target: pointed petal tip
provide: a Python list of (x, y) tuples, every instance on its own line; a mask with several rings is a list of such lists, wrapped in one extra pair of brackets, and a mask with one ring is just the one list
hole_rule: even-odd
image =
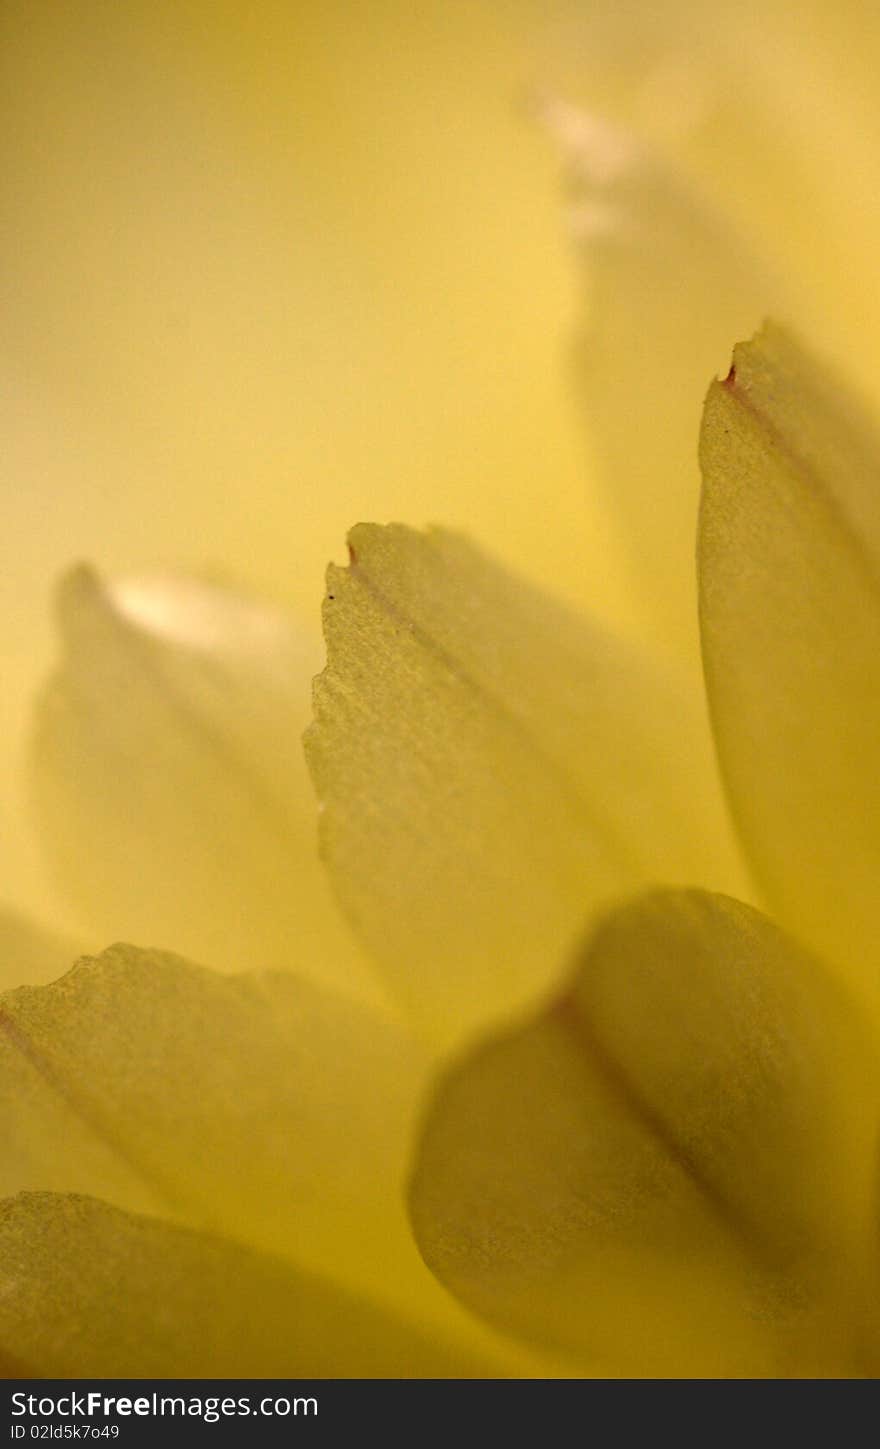
[(788, 325), (772, 319), (734, 349), (731, 373), (709, 391), (699, 441), (703, 477), (698, 544), (701, 636), (711, 718), (733, 816), (765, 898), (781, 919), (828, 956), (856, 989), (875, 1000), (877, 955), (872, 914), (878, 845), (877, 793), (868, 763), (876, 757), (878, 681), (880, 534), (876, 504), (880, 449), (875, 416), (830, 367), (814, 358)]
[[(453, 531), (361, 523), (348, 536), (357, 565), (330, 567), (324, 611), (327, 666), (314, 685), (314, 722), (305, 734), (306, 758), (322, 809), (320, 847), (346, 918), (407, 1007), (435, 1037), (454, 1038), (545, 988), (595, 904), (644, 876), (644, 861), (659, 850), (667, 879), (692, 878), (696, 863), (678, 861), (669, 841), (690, 838), (689, 828), (654, 831), (650, 818), (679, 819), (682, 792), (664, 783), (685, 768), (690, 792), (704, 730), (702, 716), (694, 716), (685, 751), (679, 731), (663, 734), (674, 697), (676, 719), (681, 717), (680, 690), (648, 661), (518, 579)], [(702, 840), (724, 836), (719, 801), (694, 835)]]

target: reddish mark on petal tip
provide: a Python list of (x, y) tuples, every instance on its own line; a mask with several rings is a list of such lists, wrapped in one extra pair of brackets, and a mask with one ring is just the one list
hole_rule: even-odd
[(353, 566), (357, 564), (358, 560), (357, 552), (350, 542), (347, 545), (350, 565)]
[(723, 382), (723, 386), (727, 387), (731, 391), (735, 385), (736, 379), (736, 368), (735, 364), (731, 364), (729, 371)]

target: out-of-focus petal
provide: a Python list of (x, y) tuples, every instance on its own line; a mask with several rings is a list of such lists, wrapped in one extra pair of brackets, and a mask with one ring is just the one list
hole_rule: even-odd
[(290, 1265), (219, 1238), (128, 1214), (86, 1196), (36, 1193), (0, 1202), (0, 1346), (26, 1374), (60, 1378), (315, 1377), (493, 1377), (505, 1372), (503, 1359), (451, 1347), (407, 1322), (322, 1279), (295, 1271)]
[(788, 0), (717, 0), (709, 17), (701, 0), (681, 0), (659, 6), (651, 0), (592, 0), (589, 6), (576, 5), (551, 42), (548, 71), (556, 90), (634, 132), (668, 156), (725, 215), (747, 230), (754, 249), (785, 282), (797, 320), (871, 389), (876, 388), (880, 300), (872, 275), (880, 234), (880, 200), (872, 182), (880, 138), (880, 110), (874, 78), (880, 61), (880, 38), (873, 16), (860, 0), (792, 6)]
[(58, 603), (63, 646), (61, 663), (38, 704), (32, 751), (33, 792), (46, 853), (59, 881), (101, 939), (138, 939), (225, 967), (290, 967), (357, 988), (369, 978), (342, 922), (317, 857), (313, 798), (302, 756), (301, 734), (307, 720), (311, 678), (319, 661), (311, 637), (299, 635), (285, 615), (230, 590), (188, 579), (131, 579), (105, 584), (84, 567), (67, 577)]
[(0, 908), (0, 992), (22, 985), (36, 985), (50, 981), (67, 971), (82, 952), (81, 946), (74, 941), (36, 924), (17, 911)]
[(655, 640), (697, 658), (696, 591), (693, 566), (694, 524), (699, 493), (699, 474), (694, 444), (707, 377), (722, 366), (731, 338), (753, 330), (768, 310), (779, 305), (778, 291), (736, 232), (735, 224), (712, 206), (686, 177), (643, 142), (591, 115), (549, 101), (543, 110), (569, 164), (571, 224), (585, 255), (589, 281), (588, 319), (580, 335), (576, 357), (578, 394), (610, 504), (626, 545), (632, 593), (639, 602), (643, 626)]
[(413, 1224), (425, 1258), (448, 1287), (491, 1320), (590, 1360), (596, 1355), (633, 1374), (778, 1374), (866, 1373), (872, 1352), (867, 1321), (877, 1263), (871, 1205), (878, 1108), (875, 1060), (854, 1012), (823, 969), (759, 914), (732, 899), (695, 892), (661, 892), (629, 905), (601, 925), (567, 994), (536, 1020), (477, 1049), (453, 1069), (437, 1092), (426, 1120), (411, 1192)]
[(687, 691), (641, 656), (511, 576), (455, 535), (362, 525), (351, 534), (351, 566), (330, 569), (324, 614), (329, 666), (316, 684), (315, 723), (307, 736), (307, 751), (322, 806), (323, 849), (344, 908), (396, 993), (430, 1033), (453, 1039), (496, 1013), (512, 1011), (554, 982), (589, 913), (639, 883), (731, 880), (736, 874), (702, 716)]
[(721, 764), (740, 831), (774, 911), (875, 992), (878, 986), (877, 882), (880, 877), (880, 436), (852, 398), (781, 330), (769, 325), (755, 340), (736, 349), (730, 376), (710, 388), (700, 444), (704, 481), (699, 533), (700, 605), (706, 681)]

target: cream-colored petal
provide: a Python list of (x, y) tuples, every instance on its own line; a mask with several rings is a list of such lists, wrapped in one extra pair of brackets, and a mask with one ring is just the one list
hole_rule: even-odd
[(685, 686), (662, 674), (655, 664), (513, 577), (454, 534), (362, 525), (352, 532), (350, 568), (330, 568), (324, 613), (329, 665), (316, 684), (315, 722), (307, 737), (307, 753), (322, 806), (323, 848), (340, 900), (395, 992), (428, 1031), (449, 1041), (500, 1012), (511, 1012), (555, 981), (589, 913), (644, 881), (728, 881), (737, 878), (702, 715)]
[(648, 145), (594, 116), (552, 101), (545, 106), (546, 119), (562, 145), (569, 176), (571, 225), (585, 260), (588, 283), (587, 317), (579, 335), (576, 356), (576, 389), (610, 506), (619, 525), (630, 564), (630, 585), (648, 636), (692, 660), (697, 658), (696, 589), (692, 556), (700, 479), (694, 445), (707, 378), (725, 362), (730, 338), (754, 329), (768, 309), (780, 306), (779, 291), (738, 234), (735, 222), (714, 207), (684, 174)]
[(880, 1346), (866, 1325), (876, 1283), (876, 1248), (871, 1206), (878, 1121), (876, 1051), (830, 975), (759, 914), (734, 900), (698, 892), (659, 892), (625, 907), (599, 926), (565, 995), (537, 1019), (481, 1046), (456, 1065), (436, 1093), (426, 1120), (411, 1191), (413, 1224), (426, 1261), (463, 1301), (492, 1320), (591, 1362), (598, 1358), (629, 1374), (699, 1375), (864, 1373), (880, 1364)]
[(873, 992), (880, 986), (880, 938), (877, 931), (877, 882), (880, 877), (880, 435), (845, 390), (780, 329), (770, 325), (754, 340), (737, 348), (729, 377), (710, 388), (700, 444), (704, 479), (699, 542), (701, 624), (706, 678), (719, 755), (737, 822), (770, 903), (797, 933), (809, 939)]
[(51, 981), (67, 970), (82, 952), (82, 947), (76, 942), (34, 923), (17, 911), (0, 907), (0, 992), (17, 986), (41, 984)]
[(285, 615), (226, 589), (188, 579), (128, 579), (106, 584), (85, 568), (67, 577), (58, 600), (63, 651), (60, 665), (38, 704), (32, 749), (33, 792), (46, 851), (57, 878), (101, 939), (139, 939), (232, 969), (289, 967), (364, 989), (367, 973), (330, 896), (317, 855), (313, 798), (303, 761), (301, 742), (316, 659), (313, 640), (297, 633)]
[(451, 1348), (404, 1321), (321, 1279), (295, 1271), (288, 1264), (217, 1238), (134, 1216), (87, 1197), (29, 1193), (0, 1203), (0, 1346), (26, 1374), (60, 1378), (491, 1377), (504, 1372), (503, 1360)]

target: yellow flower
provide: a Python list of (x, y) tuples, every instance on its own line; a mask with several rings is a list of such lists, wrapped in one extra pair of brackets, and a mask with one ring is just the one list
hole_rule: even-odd
[[(738, 350), (731, 376), (711, 389), (704, 420), (699, 602), (708, 697), (728, 814), (695, 672), (689, 554), (696, 513), (686, 451), (722, 328), (779, 294), (681, 173), (683, 136), (651, 132), (656, 103), (644, 86), (643, 138), (547, 102), (543, 111), (571, 154), (576, 216), (599, 279), (599, 302), (579, 367), (598, 449), (621, 491), (634, 580), (605, 610), (629, 620), (641, 643), (519, 581), (454, 532), (361, 526), (351, 534), (349, 568), (330, 570), (324, 614), (328, 661), (317, 687), (306, 752), (320, 799), (323, 863), (355, 936), (348, 937), (311, 846), (312, 814), (299, 743), (315, 646), (285, 613), (208, 579), (72, 572), (59, 593), (63, 656), (38, 704), (29, 771), (44, 847), (88, 943), (126, 936), (150, 947), (115, 946), (51, 983), (8, 991), (0, 1004), (0, 1092), (12, 1128), (0, 1157), (0, 1344), (8, 1372), (66, 1375), (867, 1374), (878, 1370), (876, 980), (870, 891), (877, 851), (871, 761), (878, 737), (877, 448), (862, 415), (781, 330)], [(76, 948), (11, 916), (3, 925), (7, 975), (50, 979)], [(677, 40), (671, 59), (734, 89), (720, 21), (705, 58)], [(647, 30), (637, 68), (674, 119), (664, 39)], [(536, 533), (525, 494), (500, 529), (505, 556), (526, 555)], [(791, 100), (802, 74), (783, 47), (780, 93)], [(712, 136), (710, 118), (686, 116), (685, 138)], [(538, 574), (566, 560), (550, 542)], [(252, 440), (247, 396), (236, 426)], [(497, 491), (473, 509), (498, 516)], [(474, 478), (460, 475), (457, 516)], [(562, 577), (570, 599), (590, 590)], [(670, 274), (689, 284), (663, 295)]]
[[(351, 534), (349, 568), (329, 570), (325, 611), (329, 666), (319, 680), (307, 751), (322, 800), (323, 853), (349, 920), (417, 1028), (284, 972), (226, 978), (163, 953), (118, 946), (47, 987), (7, 993), (2, 1014), (2, 1085), (16, 1103), (2, 1181), (64, 1189), (10, 1200), (1, 1226), (9, 1276), (0, 1316), (30, 1366), (48, 1372), (401, 1374), (552, 1371), (467, 1337), (444, 1313), (418, 1263), (401, 1209), (414, 1109), (441, 1060), (426, 1042), (456, 1043), (503, 1019), (512, 1023), (459, 1056), (432, 1088), (410, 1193), (413, 1230), (428, 1265), (470, 1308), (557, 1358), (556, 1372), (862, 1375), (876, 1371), (877, 992), (865, 889), (877, 816), (863, 762), (876, 740), (877, 605), (872, 532), (880, 447), (784, 334), (769, 328), (710, 392), (702, 436), (701, 601), (708, 684), (722, 769), (765, 894), (799, 936), (827, 950), (828, 967), (749, 905), (693, 888), (632, 895), (652, 880), (728, 887), (738, 877), (699, 719), (687, 719), (688, 693), (643, 659), (502, 572), (454, 535), (362, 526)], [(297, 803), (284, 731), (297, 659), (282, 621), (246, 602), (141, 583), (107, 591), (80, 573), (65, 587), (66, 659), (42, 705), (34, 767), (58, 869), (95, 918), (106, 903), (134, 915), (133, 871), (156, 919), (181, 920), (196, 939), (238, 932), (237, 951), (262, 953), (295, 937), (282, 883), (295, 870)], [(278, 889), (277, 941), (265, 937), (265, 901)], [(575, 953), (581, 965), (566, 986), (561, 965)]]

